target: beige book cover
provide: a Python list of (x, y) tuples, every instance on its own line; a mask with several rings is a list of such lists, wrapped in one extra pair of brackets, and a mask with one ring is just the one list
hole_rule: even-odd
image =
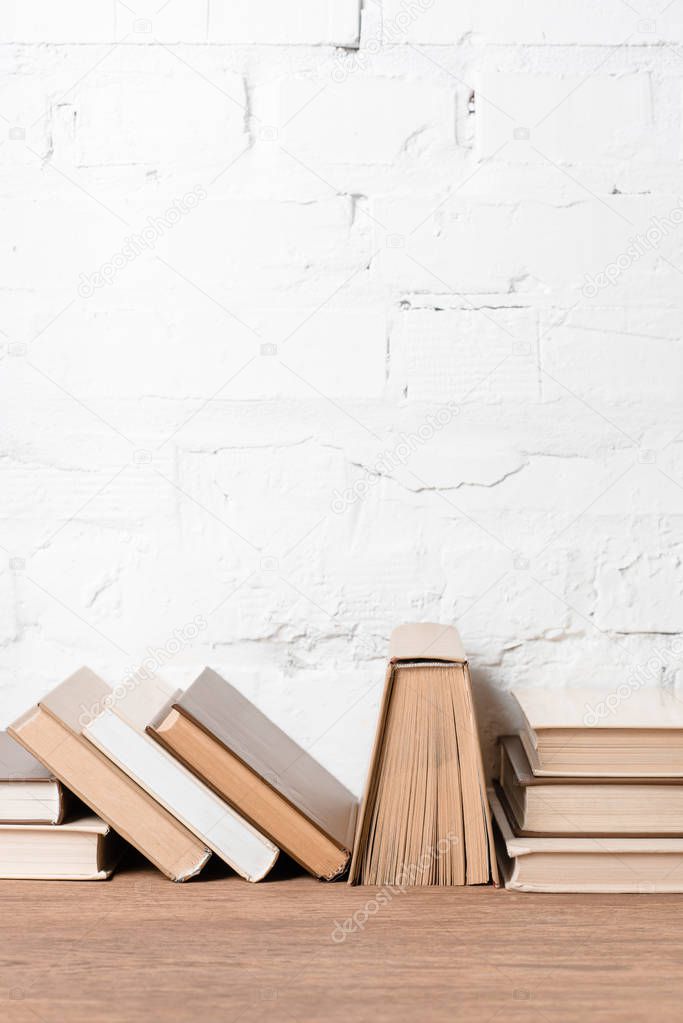
[(543, 776), (533, 774), (523, 745), (518, 735), (500, 737), (499, 784), (503, 803), (517, 834), (533, 836), (567, 835), (621, 835), (635, 837), (646, 835), (662, 835), (683, 836), (683, 786), (676, 779)]
[(9, 733), (58, 778), (90, 808), (172, 880), (184, 881), (199, 873), (211, 855), (209, 849), (121, 770), (82, 736), (85, 725), (114, 702), (114, 694), (108, 685), (88, 668), (82, 668), (54, 689), (10, 727)]
[(106, 822), (93, 815), (81, 814), (60, 825), (32, 824), (0, 824), (0, 879), (89, 881), (108, 879), (112, 875), (120, 856), (122, 843)]
[(491, 788), (489, 795), (494, 817), (497, 848), (501, 871), (507, 888), (524, 892), (555, 893), (683, 893), (683, 838), (661, 837), (636, 838), (618, 837), (516, 837), (497, 793)]
[(524, 717), (524, 727), (520, 736), (534, 774), (540, 776), (637, 778), (642, 777), (666, 778), (683, 777), (683, 698), (674, 691), (665, 691), (660, 688), (634, 688), (624, 684), (611, 691), (589, 688), (572, 689), (520, 688), (512, 691)]
[(624, 691), (584, 687), (580, 688), (513, 688), (512, 694), (518, 703), (531, 730), (535, 732), (548, 729), (595, 730), (633, 729), (642, 730), (683, 730), (683, 696), (655, 687), (632, 689), (625, 685)]

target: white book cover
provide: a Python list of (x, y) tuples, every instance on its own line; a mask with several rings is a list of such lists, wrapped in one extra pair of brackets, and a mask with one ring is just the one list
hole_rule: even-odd
[(249, 881), (258, 881), (268, 873), (279, 855), (279, 849), (143, 731), (147, 723), (168, 699), (170, 691), (165, 691), (156, 679), (154, 694), (148, 686), (147, 693), (132, 693), (95, 716), (83, 731), (85, 737), (200, 839), (240, 875)]

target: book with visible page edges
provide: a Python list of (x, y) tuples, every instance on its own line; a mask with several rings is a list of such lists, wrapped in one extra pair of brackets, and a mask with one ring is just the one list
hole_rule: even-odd
[(517, 834), (525, 836), (576, 835), (661, 835), (683, 836), (683, 786), (674, 779), (614, 779), (582, 777), (534, 776), (519, 736), (505, 736), (500, 739), (499, 785), (502, 792), (502, 801)]
[(516, 837), (501, 802), (492, 789), (490, 799), (493, 812), (499, 861), (506, 888), (523, 892), (554, 893), (683, 893), (683, 838), (661, 837), (638, 838), (616, 837)]
[(142, 681), (109, 710), (105, 710), (86, 725), (84, 732), (85, 737), (179, 820), (216, 854), (246, 880), (260, 881), (271, 869), (279, 855), (279, 849), (229, 806), (144, 731), (148, 723), (168, 704), (181, 695), (166, 686), (158, 679)]
[(59, 824), (63, 820), (67, 795), (59, 780), (6, 732), (2, 731), (0, 735), (0, 823)]
[(344, 786), (231, 685), (213, 670), (206, 668), (188, 689), (149, 725), (147, 731), (151, 735), (256, 828), (317, 878), (331, 880), (341, 875), (348, 865), (355, 821), (356, 799)]
[(137, 849), (171, 880), (185, 881), (199, 873), (210, 857), (210, 850), (139, 786), (90, 743), (82, 734), (84, 725), (106, 707), (116, 702), (114, 694), (107, 684), (88, 668), (81, 668), (44, 697), (9, 728), (10, 734), (38, 759), (95, 813)]
[(624, 683), (612, 692), (594, 689), (513, 689), (512, 693), (523, 712), (525, 726), (520, 735), (534, 775), (545, 775), (625, 778), (630, 777), (683, 778), (683, 696), (657, 688), (633, 689)]
[(489, 805), (467, 659), (456, 628), (426, 623), (400, 626), (391, 635), (385, 688), (364, 798), (358, 820), (349, 884), (389, 884), (430, 885), (499, 884)]
[(58, 825), (48, 824), (0, 824), (0, 879), (88, 881), (107, 880), (112, 874), (120, 857), (121, 843), (117, 836), (106, 823), (96, 816), (87, 814)]

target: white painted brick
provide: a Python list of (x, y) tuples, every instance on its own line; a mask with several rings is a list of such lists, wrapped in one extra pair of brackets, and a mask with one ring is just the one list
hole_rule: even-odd
[(403, 42), (427, 43), (445, 45), (457, 43), (474, 30), (474, 4), (472, 0), (457, 4), (451, 3), (446, 0), (385, 0), (382, 6), (383, 17), (378, 37), (385, 45)]
[[(342, 482), (340, 470), (344, 454), (325, 449), (312, 441), (301, 447), (280, 447), (276, 444), (265, 448), (219, 449), (216, 454), (181, 454), (178, 482), (200, 505), (185, 505), (182, 514), (217, 538), (225, 532), (220, 522), (207, 519), (201, 508), (206, 507), (238, 533), (243, 540), (226, 540), (249, 551), (246, 541), (256, 545), (260, 552), (253, 566), (262, 572), (261, 585), (277, 585), (277, 593), (289, 604), (301, 597), (277, 577), (282, 558), (282, 569), (290, 573), (283, 563), (288, 551), (329, 511), (334, 486)], [(255, 508), (263, 506), (262, 514), (255, 516)], [(272, 564), (266, 558), (277, 558), (277, 563)]]
[(477, 7), (475, 15), (475, 31), (482, 34), (487, 41), (511, 44), (530, 43), (538, 45), (578, 44), (591, 45), (617, 45), (636, 36), (638, 41), (651, 42), (660, 37), (665, 28), (665, 20), (661, 15), (661, 7), (657, 13), (648, 12), (648, 1), (637, 10), (624, 4), (617, 7), (610, 7), (595, 0), (579, 0), (570, 7), (557, 0), (523, 0), (514, 8), (494, 0), (484, 0)]
[(446, 46), (464, 42), (470, 35), (479, 43), (493, 43), (517, 46), (524, 44), (543, 45), (616, 45), (624, 43), (647, 45), (662, 41), (678, 42), (683, 21), (681, 13), (672, 5), (664, 10), (652, 0), (635, 9), (624, 4), (619, 8), (608, 7), (596, 0), (579, 0), (570, 7), (559, 0), (522, 0), (513, 7), (496, 0), (470, 0), (456, 5), (445, 0), (385, 0), (381, 26), (370, 39), (380, 39), (387, 45), (405, 42)]
[(574, 200), (562, 205), (532, 201), (513, 203), (475, 203), (456, 194), (451, 201), (380, 200), (372, 205), (375, 228), (376, 261), (383, 278), (405, 289), (438, 293), (492, 294), (497, 293), (576, 294), (583, 287), (587, 265), (601, 269), (626, 247), (639, 221), (631, 216), (635, 204), (641, 217), (646, 211), (636, 203), (620, 202), (618, 197), (605, 197), (604, 201), (585, 195), (577, 184)]
[(478, 119), (477, 152), (480, 159), (495, 158), (502, 161), (527, 163), (532, 162), (593, 163), (609, 159), (652, 158), (654, 154), (648, 148), (651, 138), (651, 101), (649, 76), (642, 74), (624, 76), (608, 75), (603, 72), (593, 75), (557, 75), (480, 73), (476, 78)]
[(218, 43), (322, 44), (353, 47), (359, 42), (360, 0), (300, 0), (296, 3), (273, 0), (212, 0), (210, 5), (209, 40)]
[(156, 252), (218, 300), (230, 306), (255, 296), (258, 302), (266, 291), (274, 291), (286, 298), (289, 289), (305, 288), (311, 296), (311, 303), (321, 303), (362, 270), (370, 256), (370, 242), (365, 225), (352, 226), (352, 202), (348, 197), (332, 196), (321, 201), (299, 202), (268, 200), (208, 199), (159, 240)]
[(170, 3), (161, 5), (154, 0), (137, 0), (134, 10), (131, 6), (119, 3), (115, 3), (115, 39), (124, 40), (127, 44), (136, 43), (147, 45), (157, 40), (164, 43), (183, 42), (194, 42), (203, 43), (207, 41), (207, 24), (209, 0), (202, 0), (189, 4)]
[(10, 290), (8, 301), (19, 306), (26, 301), (26, 293), (34, 292), (34, 302), (45, 301), (55, 315), (61, 307), (58, 303), (61, 298), (63, 306), (75, 296), (80, 271), (95, 266), (116, 249), (126, 227), (90, 198), (79, 196), (73, 201), (37, 201), (29, 199), (3, 203), (3, 218), (4, 228), (0, 242), (0, 270), (6, 287)]
[[(494, 202), (476, 205), (457, 196), (448, 203), (443, 196), (430, 199), (377, 199), (370, 207), (375, 236), (375, 260), (382, 278), (393, 286), (415, 291), (485, 293), (507, 292), (511, 286), (511, 278), (521, 277), (525, 271), (525, 263), (511, 239), (515, 224), (515, 207)], [(478, 243), (484, 237), (490, 243), (484, 247)]]
[[(634, 402), (667, 406), (678, 406), (683, 385), (683, 349), (681, 345), (680, 312), (659, 311), (656, 317), (643, 311), (576, 308), (557, 327), (550, 321), (541, 343), (541, 366), (560, 381), (560, 386), (547, 377), (543, 382), (544, 394), (550, 398), (557, 395), (562, 383), (601, 410), (617, 393), (624, 406)], [(628, 414), (616, 413), (616, 422), (628, 432)]]
[(3, 3), (0, 15), (0, 43), (23, 42), (70, 42), (74, 43), (114, 41), (114, 11), (110, 0), (75, 0), (67, 5), (56, 5), (47, 0), (7, 0)]
[(245, 148), (245, 87), (241, 76), (217, 67), (210, 55), (205, 61), (195, 50), (191, 55), (175, 50), (123, 47), (108, 55), (68, 96), (77, 124), (73, 145), (73, 161), (77, 168), (100, 166), (143, 165), (147, 173), (153, 174), (168, 167), (192, 169), (198, 182), (210, 180)]
[[(34, 344), (30, 356), (38, 368), (83, 400), (107, 398), (142, 397), (159, 394), (180, 399), (192, 395), (197, 405), (224, 384), (220, 399), (244, 400), (290, 398), (319, 402), (337, 398), (380, 398), (384, 392), (386, 367), (386, 334), (384, 310), (351, 310), (335, 308), (281, 309), (260, 310), (239, 308), (239, 313), (256, 333), (206, 300), (164, 309), (105, 309), (95, 300), (83, 300), (51, 328), (49, 345)], [(92, 336), (98, 337), (97, 359), (92, 358)]]
[(469, 402), (495, 404), (508, 400), (535, 400), (538, 396), (535, 314), (529, 309), (512, 310), (502, 309), (464, 310), (453, 311), (412, 311), (405, 314), (396, 334), (391, 337), (392, 360), (393, 386), (413, 401), (426, 401), (447, 406), (452, 402), (459, 410)]
[(432, 144), (452, 141), (454, 128), (454, 91), (422, 82), (378, 78), (362, 79), (356, 76), (342, 83), (329, 85), (309, 79), (290, 79), (281, 88), (280, 123), (286, 126), (282, 132), (283, 145), (301, 160), (309, 161), (314, 169), (325, 163), (352, 164), (392, 163), (412, 147), (421, 150)]
[[(648, 542), (648, 526), (641, 520), (635, 524), (629, 543), (608, 539), (604, 541), (598, 570), (599, 595), (596, 611), (596, 622), (600, 628), (622, 632), (653, 630), (679, 632), (683, 623), (683, 595), (678, 567), (678, 544), (669, 549), (652, 550)], [(658, 638), (660, 647), (666, 648), (671, 637), (662, 636)]]
[(281, 397), (320, 402), (341, 398), (379, 399), (383, 396), (386, 380), (386, 317), (382, 309), (348, 310), (331, 303), (329, 307), (293, 310), (289, 309), (264, 310), (251, 315), (261, 337), (257, 347), (259, 358), (246, 369), (235, 389), (240, 398), (265, 399)]

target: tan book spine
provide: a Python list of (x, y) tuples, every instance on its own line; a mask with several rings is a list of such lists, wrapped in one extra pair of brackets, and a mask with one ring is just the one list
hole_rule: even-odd
[(200, 872), (210, 856), (210, 851), (194, 836), (94, 747), (79, 737), (39, 705), (32, 709), (9, 728), (10, 734), (49, 769), (68, 788), (170, 879), (174, 881), (184, 881)]
[(383, 742), (389, 706), (393, 685), (395, 662), (391, 660), (387, 667), (385, 682), (380, 711), (363, 797), (357, 819), (352, 858), (349, 872), (348, 883), (353, 886), (359, 883), (363, 853), (370, 824), (370, 810), (373, 803), (377, 785), (379, 760)]

